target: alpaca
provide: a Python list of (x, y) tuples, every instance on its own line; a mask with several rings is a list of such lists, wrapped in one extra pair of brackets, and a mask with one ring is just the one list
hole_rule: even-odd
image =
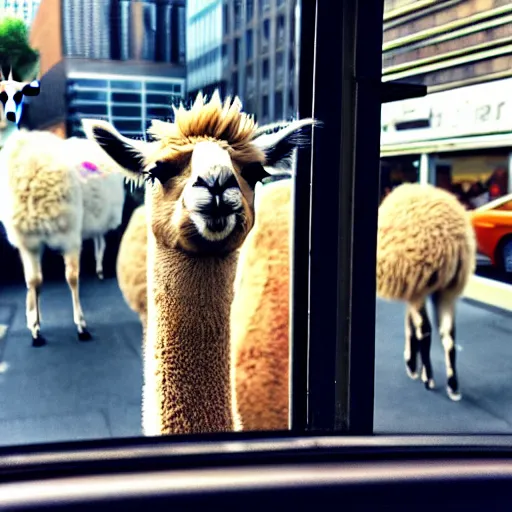
[(12, 70), (7, 81), (1, 75), (0, 94), (3, 114), (7, 120), (3, 136), (3, 147), (0, 153), (0, 195), (0, 218), (4, 225), (9, 242), (19, 250), (27, 288), (26, 309), (27, 326), (31, 332), (33, 346), (38, 347), (45, 345), (46, 341), (40, 333), (40, 315), (39, 298), (42, 281), (41, 258), (43, 247), (47, 246), (61, 251), (64, 257), (66, 278), (71, 292), (74, 318), (79, 340), (86, 341), (91, 339), (80, 304), (78, 285), (81, 243), (82, 210), (73, 206), (81, 203), (82, 195), (79, 177), (69, 168), (63, 148), (63, 140), (48, 132), (18, 130), (24, 96), (34, 96), (39, 94), (40, 86), (38, 80), (28, 83), (13, 81)]
[(237, 430), (288, 430), (289, 398), (289, 294), (291, 205), (293, 180), (287, 179), (263, 185), (257, 193), (255, 205), (255, 223), (240, 251), (235, 283), (235, 291), (231, 309), (231, 357), (233, 413)]
[[(103, 261), (106, 245), (105, 234), (118, 228), (121, 224), (125, 198), (124, 177), (118, 171), (118, 165), (110, 158), (91, 140), (72, 137), (65, 140), (66, 152), (71, 157), (71, 164), (84, 179), (81, 180), (83, 192), (83, 215), (82, 236), (83, 240), (93, 239), (96, 268), (96, 273), (99, 279), (103, 279)], [(100, 179), (89, 179), (91, 175)]]
[[(146, 261), (147, 243), (145, 206), (142, 204), (134, 210), (120, 243), (117, 261), (117, 276), (120, 289), (127, 304), (139, 317), (144, 328), (147, 311)], [(307, 119), (303, 121), (274, 123), (258, 127), (255, 131), (253, 143), (266, 150), (275, 146), (282, 148), (282, 154), (272, 157), (273, 167), (265, 165), (265, 170), (272, 176), (264, 179), (277, 179), (281, 176), (289, 177), (289, 172), (294, 166), (295, 150), (292, 148), (307, 144), (307, 139), (300, 130), (311, 122)], [(312, 124), (321, 125), (317, 120)], [(280, 142), (280, 146), (276, 145)]]
[(288, 147), (290, 154), (296, 144), (292, 137), (298, 126), (287, 132), (272, 146), (263, 148), (254, 143), (256, 124), (251, 116), (242, 111), (242, 104), (238, 97), (222, 102), (217, 90), (207, 103), (200, 92), (190, 110), (173, 108), (175, 116), (173, 123), (154, 121), (148, 131), (153, 142), (138, 141), (125, 138), (108, 122), (84, 119), (83, 125), (88, 137), (94, 140), (136, 180), (146, 179), (145, 205), (147, 228), (147, 314), (144, 351), (143, 430), (145, 435), (233, 431), (234, 426), (231, 405), (229, 333), (230, 311), (238, 251), (254, 222), (254, 187), (268, 175), (262, 165), (274, 165)]
[(426, 307), (426, 299), (430, 296), (434, 306), (436, 322), (444, 349), (447, 378), (447, 396), (456, 402), (461, 399), (456, 364), (455, 327), (455, 302), (462, 293), (476, 266), (476, 239), (467, 211), (454, 195), (437, 187), (415, 183), (406, 183), (395, 188), (382, 202), (379, 209), (377, 259), (377, 295), (383, 299), (403, 301), (407, 304), (405, 316), (405, 346), (404, 355), (407, 373), (411, 379), (418, 379), (417, 360), (419, 352), (423, 366), (421, 378), (428, 390), (435, 386), (430, 358), (431, 326)]
[(80, 342), (91, 340), (79, 299), (79, 282), (83, 211), (82, 204), (82, 189), (79, 175), (70, 167), (63, 140), (51, 132), (18, 130), (8, 138), (0, 154), (0, 192), (3, 196), (0, 200), (1, 217), (9, 241), (20, 253), (27, 290), (26, 310), (27, 326), (31, 333), (33, 346), (38, 347), (45, 345), (46, 341), (40, 333), (40, 318), (39, 295), (43, 280), (41, 264), (42, 252), (45, 246), (62, 252), (65, 264), (65, 275), (72, 297), (74, 321)]

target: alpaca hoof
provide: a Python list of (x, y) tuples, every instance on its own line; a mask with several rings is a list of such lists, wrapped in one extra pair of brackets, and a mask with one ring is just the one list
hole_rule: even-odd
[(83, 342), (90, 341), (92, 340), (92, 336), (89, 331), (85, 328), (83, 328), (81, 332), (80, 330), (78, 333), (78, 337), (79, 341)]
[(39, 334), (36, 335), (36, 336), (32, 338), (32, 346), (35, 347), (41, 347), (46, 345), (46, 341), (44, 337)]
[(416, 372), (411, 372), (411, 371), (406, 365), (406, 371), (409, 378), (413, 380), (417, 380), (419, 376), (420, 375)]
[(101, 280), (105, 279), (104, 278), (104, 275), (102, 271), (98, 271), (97, 273), (97, 277)]
[(447, 386), (447, 394), (450, 400), (454, 401), (456, 402), (461, 400), (462, 396), (460, 392), (452, 390), (451, 388)]
[(433, 379), (429, 379), (425, 381), (424, 380), (425, 389), (427, 390), (431, 390), (435, 388), (435, 383)]

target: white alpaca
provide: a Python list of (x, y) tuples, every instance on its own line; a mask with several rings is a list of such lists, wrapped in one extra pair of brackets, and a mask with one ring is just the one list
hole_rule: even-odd
[(81, 178), (74, 168), (70, 166), (65, 150), (64, 140), (49, 132), (20, 130), (13, 133), (7, 140), (0, 154), (0, 201), (1, 217), (10, 243), (20, 251), (27, 291), (26, 313), (27, 326), (31, 332), (33, 346), (41, 346), (46, 343), (40, 332), (40, 313), (39, 302), (40, 288), (43, 282), (41, 259), (44, 246), (63, 253), (66, 279), (72, 295), (74, 321), (76, 325), (79, 339), (83, 342), (92, 338), (87, 330), (79, 298), (79, 281), (83, 215)]
[[(65, 141), (67, 153), (72, 160), (71, 164), (82, 177), (86, 178), (82, 180), (83, 198), (83, 219), (82, 236), (83, 240), (93, 239), (95, 252), (96, 272), (99, 278), (103, 280), (103, 261), (106, 245), (105, 236), (109, 231), (117, 229), (121, 224), (125, 198), (124, 177), (119, 171), (118, 165), (114, 162), (91, 140), (72, 137)], [(97, 179), (89, 179), (89, 174), (97, 177)]]

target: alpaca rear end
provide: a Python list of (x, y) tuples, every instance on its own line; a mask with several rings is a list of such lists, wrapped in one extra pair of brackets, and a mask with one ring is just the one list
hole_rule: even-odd
[(426, 299), (431, 296), (434, 300), (437, 325), (444, 349), (447, 377), (447, 393), (450, 399), (456, 401), (461, 399), (456, 368), (455, 325), (455, 302), (462, 293), (476, 266), (476, 245), (475, 236), (468, 213), (454, 195), (442, 189), (429, 185), (407, 183), (395, 188), (383, 201), (379, 209), (378, 241), (377, 246), (377, 295), (384, 299), (402, 301), (407, 303), (405, 321), (405, 347), (404, 354), (407, 374), (413, 379), (418, 379), (417, 359), (420, 354), (423, 365), (421, 378), (428, 390), (435, 386), (430, 358), (431, 325), (426, 308)]

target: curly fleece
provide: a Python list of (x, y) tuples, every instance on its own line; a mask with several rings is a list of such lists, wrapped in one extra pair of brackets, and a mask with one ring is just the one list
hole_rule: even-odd
[(2, 192), (2, 215), (11, 243), (17, 247), (21, 245), (29, 249), (38, 246), (40, 237), (48, 238), (49, 245), (58, 246), (66, 240), (70, 247), (80, 247), (81, 243), (80, 233), (82, 221), (82, 208), (77, 208), (75, 204), (82, 204), (82, 192), (78, 175), (70, 170), (69, 163), (63, 149), (63, 140), (50, 132), (26, 131), (22, 130), (10, 138), (2, 150), (0, 167), (3, 177)]
[(284, 180), (261, 187), (256, 206), (255, 224), (240, 252), (235, 283), (235, 294), (231, 310), (232, 383), (234, 396), (234, 415), (242, 430), (284, 430), (288, 428), (289, 297), (289, 260), (291, 180)]
[(382, 202), (379, 211), (377, 253), (377, 294), (385, 299), (406, 301), (410, 303), (420, 303), (434, 291), (449, 287), (457, 293), (462, 292), (470, 276), (475, 270), (476, 241), (469, 214), (455, 196), (445, 190), (429, 185), (406, 183), (394, 189)]
[(138, 314), (143, 325), (145, 324), (147, 311), (147, 236), (146, 209), (144, 204), (134, 210), (121, 241), (118, 253), (117, 264), (117, 277), (119, 286), (125, 300), (130, 308)]

